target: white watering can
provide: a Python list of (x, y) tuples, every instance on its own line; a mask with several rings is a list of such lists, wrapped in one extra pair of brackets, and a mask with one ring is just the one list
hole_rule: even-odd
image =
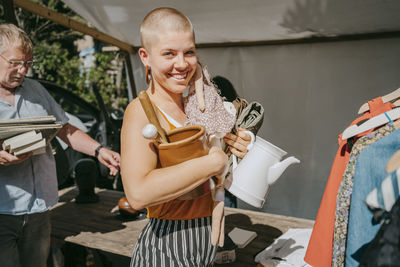
[(277, 181), (277, 180), (289, 165), (300, 162), (296, 157), (289, 157), (282, 161), (280, 160), (288, 153), (258, 136), (255, 138), (254, 134), (249, 131), (245, 131), (252, 136), (252, 143), (247, 147), (248, 152), (242, 160), (237, 165), (237, 158), (233, 154), (233, 175), (226, 179), (224, 184), (226, 189), (238, 198), (255, 207), (261, 208), (265, 201), (270, 186)]

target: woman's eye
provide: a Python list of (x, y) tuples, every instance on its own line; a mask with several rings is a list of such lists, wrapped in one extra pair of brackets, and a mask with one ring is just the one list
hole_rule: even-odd
[(166, 52), (162, 55), (167, 56), (171, 56), (174, 54), (171, 52)]
[(193, 51), (188, 51), (184, 54), (188, 55), (192, 55), (196, 53)]

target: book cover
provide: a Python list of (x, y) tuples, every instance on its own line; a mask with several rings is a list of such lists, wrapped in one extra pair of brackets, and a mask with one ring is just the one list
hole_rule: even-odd
[(239, 248), (243, 248), (248, 245), (251, 241), (255, 239), (257, 235), (257, 233), (253, 231), (250, 231), (235, 227), (232, 231), (228, 233), (229, 236), (232, 240)]
[(23, 124), (41, 124), (52, 123), (56, 122), (56, 118), (54, 116), (50, 115), (50, 116), (29, 117), (24, 118), (6, 119), (0, 119), (0, 127), (5, 126)]
[(59, 129), (61, 129), (63, 125), (59, 122), (55, 121), (55, 116), (45, 116), (43, 117), (26, 118), (16, 119), (0, 120), (0, 141), (20, 134), (34, 130), (37, 132), (41, 132), (44, 139), (46, 139), (46, 145), (54, 138), (57, 133)]
[(10, 146), (10, 144), (16, 141), (21, 139), (26, 138), (32, 137), (36, 135), (36, 131), (32, 130), (32, 131), (27, 132), (17, 135), (13, 137), (8, 138), (4, 140), (2, 146), (3, 150), (8, 150)]
[[(11, 143), (10, 141), (8, 145), (6, 148), (7, 151), (8, 149), (10, 153), (11, 152), (18, 150), (18, 149), (29, 145), (35, 143), (40, 140), (42, 139), (42, 135), (39, 131), (39, 133), (35, 133), (35, 135), (31, 136), (23, 136), (25, 137), (14, 139)], [(22, 135), (17, 135), (20, 136)], [(9, 139), (5, 140), (6, 141)]]
[[(40, 150), (46, 147), (46, 143), (45, 139), (42, 139), (36, 142), (20, 148), (12, 152), (15, 156), (17, 156), (30, 152), (38, 153), (43, 150)], [(37, 150), (39, 151), (36, 151)]]

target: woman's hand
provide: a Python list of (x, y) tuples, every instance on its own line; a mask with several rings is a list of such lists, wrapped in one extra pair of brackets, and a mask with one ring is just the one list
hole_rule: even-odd
[(229, 133), (224, 137), (224, 142), (228, 144), (229, 146), (230, 151), (239, 158), (243, 158), (246, 154), (248, 152), (247, 147), (251, 142), (251, 136), (245, 132), (247, 130), (240, 128), (239, 127), (239, 131), (235, 134)]
[(212, 157), (212, 161), (215, 165), (217, 169), (215, 175), (218, 175), (224, 172), (226, 166), (228, 162), (228, 158), (227, 155), (218, 147), (214, 146), (210, 148), (208, 155)]
[(14, 155), (4, 150), (1, 150), (0, 153), (0, 165), (6, 166), (19, 163), (29, 158), (32, 154), (32, 152), (26, 153), (18, 156), (14, 156)]

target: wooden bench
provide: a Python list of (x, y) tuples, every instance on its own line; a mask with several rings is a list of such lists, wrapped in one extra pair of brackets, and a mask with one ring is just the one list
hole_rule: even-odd
[[(148, 219), (144, 218), (137, 220), (129, 220), (121, 216), (118, 211), (117, 204), (119, 199), (123, 196), (123, 192), (100, 189), (95, 189), (100, 198), (99, 203), (87, 204), (75, 204), (74, 199), (78, 192), (75, 186), (59, 191), (60, 198), (59, 202), (52, 210), (52, 237), (67, 242), (102, 251), (126, 257), (130, 257), (137, 239), (142, 229), (146, 224)], [(314, 222), (310, 220), (239, 209), (225, 208), (226, 220), (226, 232), (231, 231), (235, 226), (241, 228), (257, 232), (257, 237), (250, 243), (245, 248), (236, 250), (237, 259), (235, 263), (230, 264), (225, 266), (256, 266), (254, 260), (254, 256), (259, 252), (268, 246), (279, 236), (285, 232), (290, 228), (311, 228)]]

